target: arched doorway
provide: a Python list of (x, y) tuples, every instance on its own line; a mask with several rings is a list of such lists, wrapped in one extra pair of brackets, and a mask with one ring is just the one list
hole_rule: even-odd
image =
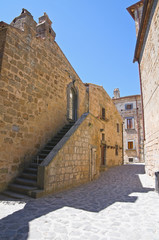
[(71, 87), (69, 93), (69, 120), (76, 121), (77, 119), (77, 94), (76, 94), (74, 89)]
[(73, 86), (69, 88), (68, 97), (68, 119), (74, 121), (78, 120), (77, 119), (77, 92), (75, 88), (75, 86), (74, 88)]

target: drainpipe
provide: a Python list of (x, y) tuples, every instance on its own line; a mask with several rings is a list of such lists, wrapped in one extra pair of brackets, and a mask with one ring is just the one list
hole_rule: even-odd
[(138, 59), (138, 63), (139, 75), (140, 83), (141, 97), (141, 101), (142, 115), (143, 130), (143, 159), (145, 163), (144, 145), (145, 137), (145, 125), (144, 116), (144, 112), (143, 97), (142, 86), (141, 73), (139, 61)]
[(141, 101), (142, 111), (142, 115), (143, 129), (143, 139), (145, 142), (145, 127), (144, 114), (143, 99), (142, 85), (141, 76), (140, 65), (138, 60), (139, 75), (140, 83), (141, 97)]
[(123, 134), (123, 130), (124, 124), (122, 122), (122, 165), (124, 165), (124, 143), (123, 140), (124, 142)]
[(137, 100), (137, 96), (136, 99), (136, 109), (137, 123), (137, 129), (138, 143), (138, 152), (137, 156), (140, 162), (140, 146), (139, 148), (140, 144), (140, 132), (139, 119), (138, 111)]

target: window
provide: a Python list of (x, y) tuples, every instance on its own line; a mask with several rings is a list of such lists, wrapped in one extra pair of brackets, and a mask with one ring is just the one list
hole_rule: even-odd
[(129, 110), (133, 109), (133, 104), (125, 104), (125, 110)]
[(101, 165), (106, 165), (106, 145), (102, 145), (101, 148)]
[(77, 119), (77, 91), (75, 87), (71, 85), (73, 85), (72, 83), (68, 85), (67, 92), (67, 118), (70, 120), (76, 121)]
[(134, 142), (134, 140), (128, 140), (127, 143), (127, 148), (128, 150), (132, 150), (135, 149)]
[(134, 118), (132, 117), (128, 118), (126, 118), (125, 121), (125, 128), (128, 129), (134, 129)]
[(129, 158), (129, 162), (133, 162), (133, 158)]
[(118, 153), (118, 145), (115, 145), (115, 154), (117, 157)]
[(119, 124), (117, 122), (117, 132), (119, 132)]
[(105, 108), (102, 108), (102, 119), (105, 120)]
[(106, 134), (102, 133), (102, 141), (105, 141), (105, 135)]

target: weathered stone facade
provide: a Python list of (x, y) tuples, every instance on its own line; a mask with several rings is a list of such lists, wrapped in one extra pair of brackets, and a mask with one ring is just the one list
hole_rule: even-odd
[[(143, 127), (143, 120), (141, 102), (141, 96), (139, 95), (128, 96), (124, 97), (120, 97), (120, 94), (119, 89), (115, 89), (114, 92), (114, 96), (113, 101), (123, 119), (123, 144), (124, 158), (124, 162), (125, 164), (130, 163), (135, 163), (144, 162), (144, 148)], [(116, 95), (117, 91), (119, 93)]]
[[(138, 61), (139, 65), (140, 73), (140, 78), (141, 90), (143, 102), (144, 117), (145, 127), (145, 154), (146, 172), (151, 175), (154, 175), (154, 172), (159, 171), (159, 107), (158, 109), (159, 101), (159, 33), (159, 1), (157, 0), (152, 1), (146, 0), (145, 2), (141, 1), (138, 3), (142, 3), (143, 8), (141, 21), (138, 34), (135, 52), (134, 61)], [(133, 13), (139, 9), (137, 4), (136, 7), (131, 6), (128, 11), (131, 12), (136, 23), (138, 20)]]
[[(41, 174), (41, 168), (44, 177), (48, 176), (46, 180), (38, 176), (38, 180), (39, 186), (45, 188), (44, 192), (51, 192), (85, 182), (98, 176), (101, 169), (114, 165), (122, 164), (122, 131), (116, 133), (116, 121), (121, 125), (122, 121), (112, 101), (103, 88), (89, 84), (84, 85), (55, 41), (55, 34), (51, 26), (51, 22), (46, 14), (40, 18), (37, 25), (32, 16), (27, 10), (23, 9), (21, 15), (13, 20), (10, 25), (0, 21), (0, 190), (5, 189), (10, 182), (28, 165), (32, 159), (59, 130), (67, 123), (71, 120), (75, 121), (86, 113), (90, 112), (88, 116), (75, 132), (68, 140), (58, 151), (57, 155), (43, 165), (39, 166), (38, 174)], [(95, 156), (96, 168), (94, 177), (90, 177), (90, 150), (92, 145)], [(106, 163), (101, 168), (101, 144), (108, 147)], [(105, 114), (107, 119), (100, 119), (101, 107), (105, 108)], [(119, 150), (117, 155), (115, 155), (115, 145), (118, 145)], [(105, 134), (105, 139), (102, 140), (102, 134)]]

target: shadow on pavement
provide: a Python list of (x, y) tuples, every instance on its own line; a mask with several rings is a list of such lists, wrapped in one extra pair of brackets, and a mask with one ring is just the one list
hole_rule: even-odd
[[(129, 196), (130, 194), (135, 193), (146, 193), (155, 189), (151, 188), (143, 188), (143, 187), (137, 174), (144, 174), (144, 165), (125, 165), (118, 167), (114, 167), (110, 169), (106, 172), (102, 173), (99, 179), (95, 181), (88, 183), (76, 188), (60, 193), (36, 200), (32, 200), (28, 201), (23, 209), (19, 210), (8, 216), (0, 220), (0, 240), (22, 240), (28, 238), (29, 230), (29, 222), (35, 219), (45, 215), (51, 212), (64, 207), (69, 207), (97, 213), (111, 205), (117, 202), (128, 202), (133, 203), (137, 200), (137, 196)], [(8, 201), (8, 205), (12, 203)], [(12, 202), (15, 203), (15, 200)]]

